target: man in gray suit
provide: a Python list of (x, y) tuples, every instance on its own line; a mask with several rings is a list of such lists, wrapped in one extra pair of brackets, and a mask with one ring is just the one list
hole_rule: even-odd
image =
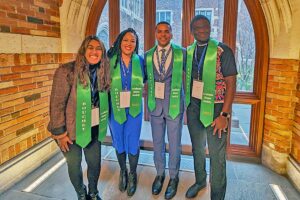
[(157, 196), (161, 191), (165, 177), (166, 158), (165, 151), (165, 138), (166, 126), (169, 146), (169, 170), (170, 180), (165, 195), (165, 199), (171, 199), (176, 195), (179, 178), (178, 178), (180, 163), (181, 146), (182, 124), (184, 107), (182, 79), (185, 64), (186, 52), (183, 48), (169, 42), (172, 40), (172, 28), (168, 22), (161, 22), (156, 25), (155, 35), (158, 45), (156, 45), (145, 54), (145, 60), (147, 72), (148, 84), (148, 108), (150, 112), (150, 117), (154, 149), (154, 161), (157, 172), (157, 175), (152, 186), (152, 193)]

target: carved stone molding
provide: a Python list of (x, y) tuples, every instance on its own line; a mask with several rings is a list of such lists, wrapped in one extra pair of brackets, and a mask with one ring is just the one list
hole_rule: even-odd
[(60, 8), (61, 7), (63, 3), (63, 0), (58, 0), (58, 4)]
[(93, 1), (94, 0), (64, 0), (62, 6), (60, 7), (61, 25), (62, 48), (62, 51), (70, 53), (75, 52), (77, 51), (81, 43), (85, 36), (86, 27), (88, 18), (91, 8)]
[(292, 1), (294, 0), (260, 0), (266, 19), (269, 32), (270, 43), (271, 51), (272, 51), (274, 43), (274, 41), (278, 36), (283, 27), (286, 32), (290, 31), (289, 30), (292, 26), (292, 18), (293, 14), (292, 9)]

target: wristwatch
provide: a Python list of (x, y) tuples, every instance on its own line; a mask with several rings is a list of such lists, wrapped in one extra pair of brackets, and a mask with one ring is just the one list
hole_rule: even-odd
[(221, 116), (228, 118), (232, 117), (231, 116), (230, 113), (225, 112), (221, 112), (220, 115)]

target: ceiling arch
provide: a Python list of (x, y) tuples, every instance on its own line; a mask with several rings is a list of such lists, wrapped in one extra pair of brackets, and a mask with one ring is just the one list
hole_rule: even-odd
[[(261, 5), (263, 9), (267, 24), (268, 28), (269, 39), (271, 55), (276, 55), (277, 47), (276, 43), (280, 42), (281, 37), (285, 34), (290, 34), (295, 30), (292, 30), (296, 16), (295, 10), (300, 2), (296, 0), (260, 0)], [(285, 45), (278, 45), (282, 47), (281, 48), (280, 54), (286, 56), (290, 57), (292, 55), (287, 55), (289, 49), (293, 48), (296, 44), (294, 42), (290, 42)], [(298, 13), (298, 18), (300, 15), (300, 13)], [(299, 56), (299, 51), (298, 54)]]
[[(58, 0), (61, 5), (60, 12), (61, 22), (62, 52), (75, 52), (86, 35), (95, 34), (97, 29), (98, 24), (101, 13), (108, 0)], [(288, 52), (287, 49), (292, 49), (288, 51), (298, 52), (294, 54), (299, 56), (299, 47), (297, 47), (297, 41), (299, 44), (298, 34), (297, 30), (291, 30), (295, 24), (295, 20), (300, 17), (299, 11), (295, 14), (295, 9), (300, 5), (299, 0), (260, 0), (259, 2), (263, 10), (268, 29), (270, 52), (278, 51), (277, 46), (283, 49), (279, 52), (285, 57), (289, 57), (288, 53), (283, 54), (281, 53)], [(293, 42), (291, 41), (286, 45), (280, 45), (280, 38), (282, 33), (289, 34), (293, 36)]]
[[(85, 36), (88, 19), (90, 15), (90, 11), (93, 4), (94, 0), (63, 0), (60, 8), (61, 37), (62, 41), (62, 52), (73, 53), (77, 51), (81, 43)], [(96, 0), (94, 2), (107, 2), (105, 1), (100, 1)], [(98, 10), (98, 12), (102, 13), (102, 10)]]

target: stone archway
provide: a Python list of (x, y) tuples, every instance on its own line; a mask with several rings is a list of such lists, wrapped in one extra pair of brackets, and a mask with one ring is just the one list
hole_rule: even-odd
[[(299, 69), (299, 60), (300, 28), (297, 22), (300, 16), (300, 11), (296, 9), (300, 7), (300, 0), (262, 0), (258, 1), (244, 0), (248, 7), (251, 6), (258, 9), (249, 10), (254, 25), (257, 39), (263, 41), (257, 45), (257, 49), (263, 49), (264, 53), (263, 59), (258, 61), (262, 67), (261, 72), (267, 76), (278, 65), (294, 68), (293, 73), (298, 73)], [(300, 167), (290, 163), (296, 163), (290, 160), (296, 160), (299, 164), (300, 160), (300, 146), (299, 105), (299, 99), (295, 95), (299, 96), (299, 89), (296, 88), (298, 78), (294, 79), (295, 86), (292, 88), (282, 88), (291, 91), (289, 98), (284, 95), (277, 95), (276, 98), (288, 98), (291, 105), (284, 108), (291, 110), (292, 114), (289, 118), (290, 125), (283, 128), (283, 132), (288, 133), (284, 136), (288, 142), (282, 144), (268, 138), (270, 137), (268, 131), (272, 128), (267, 124), (275, 117), (279, 117), (268, 113), (263, 113), (258, 120), (265, 122), (258, 128), (263, 130), (264, 136), (261, 140), (263, 141), (263, 145), (259, 148), (263, 149), (262, 159), (270, 157), (274, 159), (269, 159), (264, 164), (276, 171), (280, 173), (288, 173), (292, 177), (297, 175), (300, 176), (300, 172), (295, 173), (293, 170)], [(74, 52), (75, 46), (88, 34), (95, 34), (101, 12), (107, 0), (102, 1), (98, 0), (91, 1), (85, 0), (65, 0), (61, 8), (62, 40), (63, 52)], [(269, 85), (263, 89), (262, 94), (266, 96), (266, 107), (263, 100), (261, 107), (267, 111), (272, 110), (268, 103), (273, 97), (269, 98), (273, 93), (268, 86), (272, 83), (270, 76), (260, 81), (262, 85)], [(279, 137), (283, 136), (279, 133), (272, 133), (271, 137)], [(70, 15), (81, 16), (72, 22)], [(299, 178), (293, 182), (300, 188)], [(280, 171), (273, 168), (274, 164), (280, 166)], [(278, 129), (274, 124), (273, 129)], [(74, 9), (78, 11), (69, 12)], [(282, 76), (281, 78), (291, 78)]]
[[(95, 34), (99, 19), (103, 8), (107, 0), (59, 0), (64, 3), (62, 3), (60, 9), (60, 16), (62, 47), (62, 52), (72, 53), (76, 53), (81, 43), (87, 34), (91, 33)], [(93, 21), (94, 23), (90, 22)]]

